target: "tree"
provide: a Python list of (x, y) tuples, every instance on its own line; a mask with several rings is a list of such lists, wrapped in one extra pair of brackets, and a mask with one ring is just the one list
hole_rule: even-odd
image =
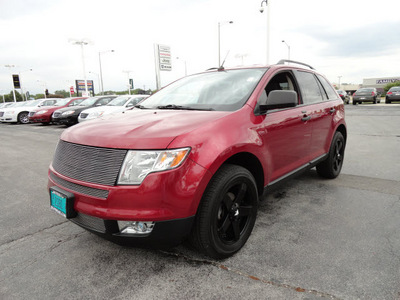
[(388, 90), (392, 87), (396, 86), (400, 86), (400, 81), (395, 81), (397, 82), (387, 84), (384, 88), (385, 93), (387, 93)]
[(53, 93), (56, 95), (60, 95), (64, 97), (65, 98), (69, 97), (70, 96), (69, 92), (68, 92), (64, 90), (57, 90)]

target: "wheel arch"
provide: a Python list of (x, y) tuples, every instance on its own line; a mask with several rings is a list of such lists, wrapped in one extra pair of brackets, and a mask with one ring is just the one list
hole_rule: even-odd
[(345, 144), (347, 140), (347, 130), (345, 126), (343, 125), (345, 124), (340, 124), (336, 130), (336, 131), (340, 132), (343, 136), (345, 140)]
[(229, 164), (238, 165), (248, 170), (253, 176), (256, 182), (258, 192), (259, 196), (263, 193), (264, 189), (264, 173), (262, 165), (256, 156), (248, 152), (241, 152), (235, 154), (227, 159), (220, 167), (225, 164)]

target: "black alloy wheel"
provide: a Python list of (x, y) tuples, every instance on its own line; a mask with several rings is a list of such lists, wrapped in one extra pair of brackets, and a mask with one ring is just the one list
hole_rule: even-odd
[(316, 167), (318, 174), (322, 177), (332, 179), (337, 177), (340, 173), (341, 169), (343, 165), (345, 148), (345, 140), (341, 132), (336, 132), (333, 138), (330, 149), (327, 159), (317, 165)]
[(255, 181), (251, 173), (245, 168), (235, 165), (224, 165), (215, 175), (207, 188), (197, 213), (195, 225), (191, 237), (192, 243), (202, 252), (211, 257), (219, 259), (229, 257), (241, 249), (246, 242), (251, 233), (256, 219), (258, 202), (258, 195)]

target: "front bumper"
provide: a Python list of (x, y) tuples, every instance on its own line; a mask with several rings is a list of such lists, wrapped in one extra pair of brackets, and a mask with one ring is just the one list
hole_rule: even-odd
[(40, 116), (40, 115), (38, 116), (34, 115), (33, 117), (29, 117), (29, 121), (32, 123), (50, 123), (51, 121), (51, 116), (42, 116), (44, 115)]
[(7, 114), (5, 113), (0, 119), (1, 122), (12, 122), (10, 123), (18, 122), (17, 115), (13, 114)]
[[(210, 172), (188, 158), (181, 167), (173, 170), (149, 174), (141, 184), (137, 186), (129, 185), (109, 186), (89, 183), (76, 180), (66, 177), (58, 173), (50, 165), (48, 189), (55, 186), (73, 194), (74, 198), (73, 206), (77, 216), (69, 220), (90, 231), (117, 243), (147, 244), (151, 245), (155, 243), (168, 244), (178, 244), (190, 233), (196, 211), (207, 184), (212, 176)], [(121, 234), (116, 221), (126, 221), (155, 222), (153, 230), (150, 234), (140, 235)]]

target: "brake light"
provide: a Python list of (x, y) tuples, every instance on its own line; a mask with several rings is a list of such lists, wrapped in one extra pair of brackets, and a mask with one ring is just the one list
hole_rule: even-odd
[(387, 94), (390, 95), (388, 94), (392, 94), (392, 92), (388, 92)]
[(372, 92), (371, 95), (374, 96), (375, 96), (375, 92)]

